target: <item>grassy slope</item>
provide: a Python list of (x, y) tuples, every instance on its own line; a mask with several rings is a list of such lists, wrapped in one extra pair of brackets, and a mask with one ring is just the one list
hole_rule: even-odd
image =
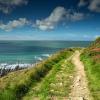
[(89, 48), (85, 49), (82, 55), (81, 54), (81, 59), (84, 63), (86, 72), (89, 82), (88, 84), (89, 84), (90, 91), (94, 99), (95, 100), (100, 100), (100, 55), (99, 57), (100, 53), (100, 38), (99, 38), (92, 44), (91, 45)]
[(53, 66), (53, 68), (45, 78), (40, 84), (37, 84), (37, 86), (32, 88), (23, 99), (24, 100), (33, 100), (34, 98), (40, 100), (52, 100), (50, 99), (56, 100), (60, 100), (67, 99), (68, 96), (70, 92), (71, 88), (70, 85), (71, 87), (72, 81), (72, 77), (74, 73), (74, 67), (70, 60), (68, 61), (67, 61), (64, 59), (61, 60), (61, 61)]
[(37, 65), (35, 68), (27, 69), (20, 71), (13, 72), (9, 74), (8, 75), (1, 78), (0, 79), (0, 100), (19, 100), (32, 88), (34, 88), (31, 86), (36, 86), (49, 72), (54, 66), (59, 65), (60, 61), (61, 61), (67, 57), (68, 57), (75, 51), (68, 49), (70, 50), (63, 50), (57, 53), (50, 58)]

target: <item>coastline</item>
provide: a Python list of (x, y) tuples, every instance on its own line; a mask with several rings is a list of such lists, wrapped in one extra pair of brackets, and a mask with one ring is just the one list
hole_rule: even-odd
[(20, 70), (31, 68), (36, 66), (40, 63), (46, 59), (47, 59), (52, 55), (50, 54), (43, 54), (42, 56), (46, 57), (45, 58), (41, 57), (36, 57), (35, 55), (35, 59), (37, 59), (37, 61), (36, 62), (32, 64), (26, 63), (18, 63), (14, 64), (2, 63), (0, 65), (0, 77), (2, 77), (8, 74), (8, 73)]

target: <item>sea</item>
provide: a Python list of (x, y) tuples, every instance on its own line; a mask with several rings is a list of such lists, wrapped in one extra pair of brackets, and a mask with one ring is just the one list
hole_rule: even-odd
[(60, 50), (65, 48), (76, 47), (86, 47), (92, 42), (90, 41), (14, 41), (16, 40), (12, 41), (11, 40), (7, 41), (0, 41), (0, 63), (1, 67), (3, 65), (7, 65), (22, 64), (26, 65), (31, 64), (33, 64), (39, 61), (43, 61), (42, 60), (47, 58), (56, 52)]

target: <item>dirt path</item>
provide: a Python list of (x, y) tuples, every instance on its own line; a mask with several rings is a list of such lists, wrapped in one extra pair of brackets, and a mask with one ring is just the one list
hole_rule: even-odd
[(73, 84), (72, 89), (70, 96), (70, 99), (68, 100), (92, 100), (90, 97), (90, 95), (89, 91), (87, 87), (87, 81), (84, 69), (84, 65), (83, 64), (80, 60), (80, 52), (78, 51), (76, 51), (74, 57), (73, 55), (72, 61), (75, 66), (76, 74), (75, 75)]

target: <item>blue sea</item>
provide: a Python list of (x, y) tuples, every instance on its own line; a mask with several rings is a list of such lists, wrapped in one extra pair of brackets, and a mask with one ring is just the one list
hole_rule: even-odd
[(0, 41), (0, 63), (6, 63), (10, 64), (21, 63), (25, 63), (32, 64), (39, 60), (47, 58), (48, 56), (54, 53), (59, 50), (64, 49), (62, 48), (77, 47), (86, 47), (91, 43), (88, 41)]

